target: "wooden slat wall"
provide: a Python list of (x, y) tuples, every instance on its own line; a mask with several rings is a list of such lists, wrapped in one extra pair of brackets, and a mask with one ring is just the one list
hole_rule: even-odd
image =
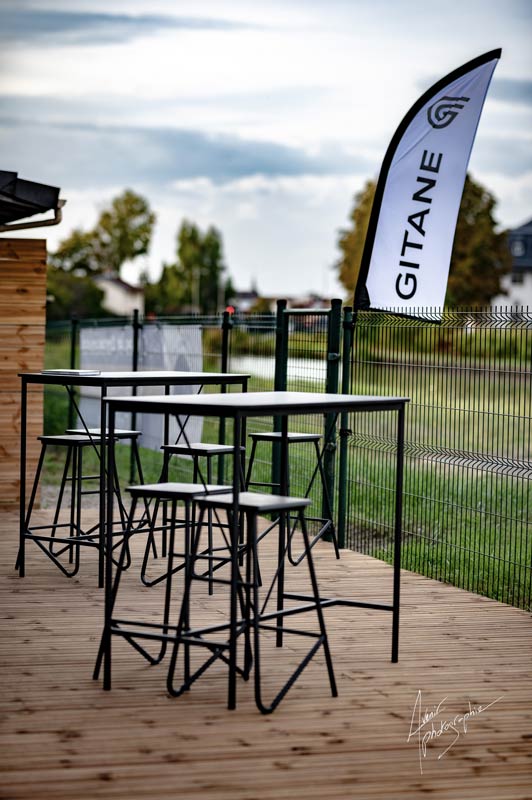
[[(46, 240), (37, 239), (0, 239), (0, 506), (12, 506), (18, 504), (20, 482), (19, 473), (20, 417), (20, 380), (17, 374), (22, 371), (40, 371), (44, 364), (46, 301)], [(36, 438), (42, 431), (43, 395), (41, 388), (31, 389), (28, 400), (28, 459), (27, 480), (31, 483), (35, 471), (39, 450)]]

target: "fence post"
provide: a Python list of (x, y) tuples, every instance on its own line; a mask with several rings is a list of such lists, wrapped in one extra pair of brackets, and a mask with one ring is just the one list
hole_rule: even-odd
[[(222, 335), (221, 358), (221, 373), (228, 373), (230, 345), (230, 333), (233, 327), (233, 321), (231, 313), (225, 309), (222, 318)], [(225, 471), (224, 457), (222, 454), (218, 459), (218, 483), (223, 485), (224, 481)], [(221, 416), (219, 426), (219, 444), (225, 444), (226, 438), (226, 420)], [(223, 385), (222, 392), (225, 392), (227, 387)]]
[(133, 340), (132, 363), (132, 371), (138, 371), (139, 349), (139, 335), (142, 325), (139, 321), (139, 310), (134, 308), (132, 324)]
[[(72, 314), (70, 322), (70, 369), (76, 369), (77, 347), (79, 322), (78, 318)], [(75, 424), (74, 415), (75, 411), (74, 400), (74, 395), (75, 389), (73, 388), (71, 393), (69, 393), (68, 420), (68, 428), (70, 429), (74, 428)]]
[[(339, 368), (341, 335), (342, 300), (338, 299), (332, 299), (330, 313), (328, 317), (327, 353), (326, 376), (326, 393), (338, 393)], [(330, 500), (331, 512), (334, 512), (335, 461), (336, 446), (335, 435), (335, 414), (326, 414), (324, 420), (324, 452), (323, 463), (328, 493)], [(328, 516), (327, 505), (322, 497), (322, 514), (324, 518)]]
[[(339, 466), (338, 489), (338, 516), (337, 535), (338, 545), (341, 549), (345, 547), (345, 525), (347, 510), (347, 481), (348, 451), (348, 438), (351, 432), (348, 428), (349, 416), (347, 412), (342, 412), (340, 418), (339, 443)], [(353, 313), (351, 307), (346, 307), (344, 311), (343, 328), (342, 361), (341, 390), (342, 394), (348, 394), (350, 390), (351, 370), (351, 351), (353, 339)]]
[[(287, 385), (288, 353), (288, 340), (289, 318), (287, 311), (287, 299), (279, 299), (277, 303), (276, 328), (275, 359), (274, 391), (286, 391)], [(279, 487), (281, 478), (281, 450), (280, 443), (274, 441), (272, 449), (271, 482)], [(282, 421), (280, 417), (274, 417), (273, 425), (274, 431), (281, 432)]]
[[(138, 371), (139, 351), (139, 336), (142, 325), (139, 320), (139, 310), (134, 308), (132, 323), (133, 346), (132, 353), (132, 371)], [(136, 466), (133, 451), (133, 447), (131, 447), (130, 454), (130, 483), (134, 483), (135, 479)], [(131, 429), (136, 430), (136, 412), (131, 412)], [(132, 394), (134, 397), (137, 393), (136, 387), (132, 387)]]
[[(232, 316), (229, 311), (225, 310), (222, 317), (222, 338), (221, 361), (221, 373), (228, 373), (229, 357), (230, 332), (233, 326)], [(222, 387), (222, 391), (226, 391), (226, 386)]]

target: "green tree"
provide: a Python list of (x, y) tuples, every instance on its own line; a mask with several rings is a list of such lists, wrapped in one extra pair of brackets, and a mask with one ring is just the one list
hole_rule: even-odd
[[(477, 307), (488, 305), (493, 297), (501, 292), (501, 278), (511, 270), (511, 256), (507, 245), (506, 232), (496, 232), (496, 223), (493, 215), (496, 201), (492, 194), (468, 175), (465, 182), (457, 224), (451, 260), (450, 271), (445, 304), (452, 307), (462, 306)], [(368, 181), (362, 191), (356, 195), (353, 209), (350, 216), (351, 226), (340, 231), (337, 243), (342, 255), (335, 265), (340, 281), (348, 292), (351, 300), (357, 282), (362, 254), (376, 185), (374, 181)]]
[(512, 269), (512, 259), (508, 245), (506, 231), (496, 233), (495, 228), (494, 209), (497, 202), (490, 192), (467, 176), (455, 233), (446, 298), (446, 305), (472, 307), (487, 306), (493, 297), (503, 292), (500, 279)]
[(351, 226), (345, 229), (341, 229), (339, 233), (338, 246), (342, 254), (335, 266), (337, 270), (339, 280), (352, 298), (358, 278), (363, 250), (376, 186), (375, 181), (367, 181), (363, 189), (355, 195), (355, 201), (350, 217)]
[(96, 252), (98, 262), (104, 270), (118, 275), (122, 264), (148, 252), (156, 217), (144, 198), (128, 189), (112, 201), (110, 208), (102, 211), (94, 231)]
[(48, 295), (54, 298), (48, 307), (47, 316), (51, 319), (63, 319), (74, 313), (81, 317), (94, 317), (107, 315), (101, 305), (103, 294), (91, 279), (105, 271), (119, 277), (121, 266), (126, 262), (148, 252), (155, 219), (146, 200), (130, 190), (126, 190), (111, 202), (110, 207), (102, 211), (94, 228), (88, 232), (77, 228), (60, 242), (55, 252), (49, 254)]
[(177, 236), (177, 270), (186, 292), (185, 299), (193, 308), (201, 313), (216, 313), (218, 307), (224, 300), (222, 286), (225, 267), (224, 263), (222, 237), (215, 227), (210, 226), (204, 235), (194, 223), (183, 220)]
[(211, 226), (204, 234), (195, 223), (183, 220), (177, 234), (176, 263), (169, 265), (164, 265), (161, 277), (157, 283), (147, 285), (145, 291), (146, 311), (158, 314), (169, 314), (181, 311), (191, 311), (207, 314), (217, 313), (234, 291), (230, 279), (224, 277), (225, 269), (222, 238), (217, 229)]
[(48, 255), (48, 263), (54, 267), (78, 276), (83, 276), (99, 274), (102, 270), (97, 257), (96, 237), (94, 231), (85, 232), (80, 229), (74, 229), (68, 237), (60, 242), (56, 251)]
[(47, 271), (47, 293), (48, 297), (47, 310), (47, 320), (62, 320), (67, 319), (72, 315), (82, 318), (92, 318), (107, 315), (102, 306), (104, 293), (97, 287), (92, 279), (86, 275), (82, 276), (68, 273), (49, 264)]
[(150, 283), (145, 276), (144, 281), (144, 292), (145, 310), (146, 314), (154, 314), (158, 316), (164, 316), (178, 313), (183, 309), (184, 301), (184, 289), (177, 271), (175, 264), (163, 264), (163, 268), (161, 276), (157, 282)]
[(88, 231), (76, 229), (60, 243), (55, 253), (51, 253), (49, 259), (53, 266), (78, 275), (96, 275), (106, 271), (118, 276), (121, 267), (124, 263), (148, 252), (156, 216), (151, 212), (147, 200), (128, 189), (112, 201), (110, 207), (102, 211), (94, 228)]

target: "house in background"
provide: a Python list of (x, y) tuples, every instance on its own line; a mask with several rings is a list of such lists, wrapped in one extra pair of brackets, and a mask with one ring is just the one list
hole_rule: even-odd
[(532, 219), (523, 225), (508, 232), (508, 242), (512, 257), (512, 271), (502, 279), (501, 284), (507, 294), (494, 297), (492, 301), (492, 306), (523, 307), (521, 306), (532, 308)]
[(110, 274), (103, 274), (95, 278), (94, 281), (100, 290), (104, 291), (104, 297), (102, 301), (102, 305), (104, 309), (113, 314), (119, 316), (131, 316), (134, 310), (138, 309), (142, 317), (144, 313), (144, 291), (142, 287), (137, 287), (127, 283), (119, 278)]
[(230, 304), (236, 308), (240, 313), (249, 313), (259, 298), (258, 292), (254, 287), (248, 290), (235, 291), (233, 295), (230, 299)]

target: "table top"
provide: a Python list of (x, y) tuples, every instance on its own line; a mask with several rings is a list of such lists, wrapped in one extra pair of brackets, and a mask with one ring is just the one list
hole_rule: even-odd
[(66, 370), (62, 372), (51, 372), (19, 373), (19, 377), (28, 383), (63, 385), (96, 386), (128, 386), (185, 385), (210, 384), (217, 385), (241, 384), (251, 377), (247, 374), (158, 370), (136, 371), (103, 371), (93, 374), (82, 374), (85, 370), (79, 370), (70, 371)]
[(355, 410), (362, 411), (396, 410), (404, 406), (410, 399), (406, 397), (397, 397), (304, 392), (233, 392), (225, 394), (217, 393), (198, 395), (123, 397), (107, 397), (106, 402), (111, 410), (138, 411), (141, 407), (143, 411), (155, 413), (186, 413), (220, 417), (231, 416), (278, 415), (300, 413), (320, 413)]

